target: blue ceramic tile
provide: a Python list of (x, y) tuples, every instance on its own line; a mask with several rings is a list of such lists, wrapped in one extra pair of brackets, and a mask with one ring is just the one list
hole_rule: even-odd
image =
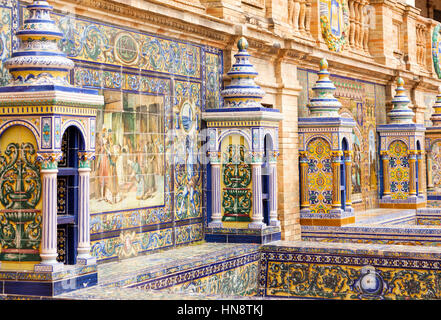
[(98, 273), (92, 273), (94, 274), (85, 275), (69, 279), (67, 279), (55, 282), (53, 287), (54, 291), (53, 290), (54, 295), (58, 295), (64, 293), (97, 285), (98, 281)]
[(53, 290), (52, 283), (48, 282), (37, 282), (15, 281), (4, 281), (4, 294), (20, 295), (43, 296), (52, 296)]

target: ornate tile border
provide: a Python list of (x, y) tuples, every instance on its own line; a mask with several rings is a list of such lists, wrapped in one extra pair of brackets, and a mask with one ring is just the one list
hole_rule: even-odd
[[(425, 257), (419, 253), (417, 248), (414, 253), (402, 246), (402, 251), (394, 245), (395, 253), (390, 246), (353, 245), (353, 250), (344, 245), (323, 246), (315, 249), (310, 242), (310, 248), (306, 244), (302, 247), (287, 247), (267, 246), (263, 248), (260, 263), (259, 295), (269, 297), (357, 300), (366, 299), (441, 299), (441, 263), (439, 259), (440, 249), (436, 250), (437, 259)], [(358, 250), (365, 250), (364, 254)]]

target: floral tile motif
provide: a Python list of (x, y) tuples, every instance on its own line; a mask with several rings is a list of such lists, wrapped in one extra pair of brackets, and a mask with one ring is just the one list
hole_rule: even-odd
[(308, 185), (310, 209), (312, 213), (327, 213), (331, 210), (332, 194), (332, 180), (333, 182), (331, 164), (331, 147), (327, 141), (322, 138), (315, 138), (309, 143), (307, 148), (309, 164), (308, 167)]
[(409, 191), (409, 170), (408, 153), (408, 149), (405, 143), (399, 140), (396, 140), (390, 145), (388, 150), (390, 158), (390, 189), (392, 193), (392, 199), (407, 199)]
[[(261, 273), (260, 283), (263, 287), (266, 296), (356, 300), (361, 299), (441, 299), (441, 290), (438, 284), (441, 275), (439, 271), (440, 265), (438, 261), (423, 255), (423, 250), (414, 247), (349, 244), (324, 244), (318, 245), (313, 242), (304, 242), (286, 243), (280, 242), (280, 244), (263, 248), (260, 269), (266, 271)], [(425, 251), (440, 254), (439, 249), (425, 247)]]

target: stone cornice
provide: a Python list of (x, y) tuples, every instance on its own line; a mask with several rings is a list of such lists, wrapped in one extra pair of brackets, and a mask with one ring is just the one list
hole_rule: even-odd
[(51, 105), (74, 106), (78, 106), (90, 108), (98, 108), (104, 106), (104, 97), (101, 95), (95, 95), (71, 92), (65, 92), (53, 90), (49, 91), (42, 91), (32, 92), (34, 91), (8, 92), (0, 93), (0, 107), (17, 106), (42, 106)]
[(53, 0), (52, 5), (59, 10), (63, 10), (67, 2), (88, 10), (90, 14), (94, 11), (111, 15), (119, 19), (132, 19), (138, 22), (154, 25), (156, 28), (159, 26), (168, 30), (184, 34), (188, 37), (202, 38), (221, 43), (226, 42), (229, 34), (234, 33), (234, 24), (230, 22), (207, 15), (196, 14), (189, 12), (181, 12), (176, 9), (174, 9), (154, 4), (150, 4), (144, 9), (142, 9), (111, 0)]
[[(65, 12), (67, 8), (77, 14), (95, 19), (109, 18), (110, 22), (134, 28), (142, 29), (144, 25), (150, 27), (152, 32), (159, 30), (168, 36), (204, 44), (208, 44), (224, 50), (232, 47), (241, 34), (248, 39), (250, 51), (256, 51), (256, 58), (272, 58), (276, 60), (281, 49), (286, 50), (283, 57), (284, 61), (308, 68), (313, 68), (321, 58), (326, 57), (332, 67), (338, 62), (338, 68), (333, 69), (344, 76), (357, 77), (363, 80), (386, 84), (395, 73), (395, 69), (389, 67), (371, 60), (349, 54), (347, 52), (339, 53), (330, 52), (317, 46), (315, 41), (299, 41), (279, 36), (268, 30), (264, 30), (249, 24), (237, 24), (205, 14), (190, 11), (171, 6), (166, 3), (161, 5), (157, 0), (148, 1), (122, 0), (51, 0), (51, 4), (57, 9)], [(371, 0), (371, 4), (392, 6), (397, 10), (406, 9), (406, 5), (396, 0)], [(418, 74), (422, 79), (422, 86), (430, 90), (439, 86), (441, 82), (437, 79)], [(413, 79), (415, 73), (405, 72), (405, 79)], [(141, 9), (134, 6), (143, 4)], [(433, 81), (433, 85), (428, 83)]]
[(408, 15), (414, 17), (412, 18), (416, 18), (419, 17), (421, 13), (421, 9), (415, 7), (410, 5), (406, 5), (404, 13), (404, 15)]

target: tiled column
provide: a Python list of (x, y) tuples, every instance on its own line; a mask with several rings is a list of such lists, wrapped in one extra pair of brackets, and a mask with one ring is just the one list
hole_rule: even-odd
[(345, 156), (345, 175), (346, 195), (346, 210), (349, 211), (352, 209), (352, 171), (351, 173), (352, 167), (352, 157), (351, 159), (352, 152), (350, 151), (346, 151), (344, 152)]
[(210, 154), (211, 174), (211, 205), (212, 207), (211, 220), (208, 225), (209, 227), (216, 228), (221, 228), (222, 226), (221, 198), (221, 189), (220, 185), (221, 181), (221, 166), (220, 155), (216, 153)]
[(333, 152), (332, 161), (332, 166), (333, 178), (332, 182), (333, 186), (332, 199), (332, 209), (340, 209), (341, 207), (341, 192), (340, 188), (341, 184), (340, 169), (342, 152), (340, 151), (335, 151)]
[(383, 165), (383, 197), (387, 196), (391, 196), (390, 186), (389, 173), (389, 156), (387, 152), (388, 151), (382, 151), (381, 153)]
[(262, 162), (253, 160), (252, 165), (251, 163), (252, 171), (253, 197), (253, 213), (251, 218), (251, 222), (248, 226), (248, 228), (253, 229), (263, 229), (265, 226), (263, 214), (263, 209), (262, 186)]
[(309, 200), (308, 175), (307, 177), (308, 171), (308, 159), (306, 155), (306, 152), (300, 152), (300, 179), (301, 187), (300, 194), (301, 200), (300, 207), (301, 205), (301, 210), (309, 210), (310, 205)]
[(423, 167), (423, 152), (421, 151), (420, 150), (417, 156), (418, 168), (418, 193), (420, 196), (424, 195), (424, 179), (425, 177)]
[(269, 225), (272, 226), (280, 226), (280, 221), (278, 220), (277, 211), (277, 163), (275, 160), (269, 162), (269, 198), (270, 196), (269, 203), (270, 208)]
[(410, 150), (408, 157), (409, 167), (409, 196), (415, 196), (417, 195), (416, 184), (416, 162), (417, 158), (416, 151), (415, 151)]
[(58, 255), (57, 248), (57, 184), (58, 162), (61, 158), (62, 154), (55, 153), (51, 154), (39, 154), (38, 158), (41, 162), (42, 193), (43, 199), (43, 207), (42, 211), (43, 215), (41, 249), (40, 254), (41, 262), (33, 267), (36, 272), (47, 271), (56, 271), (61, 269), (63, 265), (56, 260)]
[(426, 159), (426, 163), (427, 163), (426, 167), (427, 175), (427, 191), (430, 192), (434, 190), (433, 180), (432, 171), (432, 161), (433, 161), (431, 152), (427, 152)]
[(78, 237), (77, 260), (78, 264), (86, 265), (95, 264), (97, 259), (90, 255), (90, 211), (89, 207), (90, 195), (90, 161), (94, 159), (93, 153), (85, 153), (79, 152), (79, 167), (78, 171), (79, 175), (79, 202), (78, 225)]

